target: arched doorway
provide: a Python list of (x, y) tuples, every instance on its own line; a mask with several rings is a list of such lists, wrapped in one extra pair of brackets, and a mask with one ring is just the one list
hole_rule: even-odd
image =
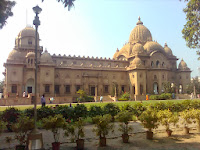
[(153, 86), (154, 94), (158, 94), (158, 83), (156, 82), (154, 82)]
[(179, 94), (182, 94), (183, 92), (183, 86), (181, 85), (179, 85)]
[(25, 91), (27, 94), (31, 93), (35, 93), (34, 79), (31, 78), (27, 80), (26, 84)]

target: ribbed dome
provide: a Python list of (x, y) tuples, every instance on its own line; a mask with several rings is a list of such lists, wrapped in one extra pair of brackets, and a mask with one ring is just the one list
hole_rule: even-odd
[(137, 53), (143, 53), (144, 51), (144, 49), (142, 45), (143, 44), (137, 43), (133, 46), (132, 50), (132, 54), (137, 54), (135, 53), (139, 54)]
[(27, 52), (26, 58), (31, 57), (35, 57), (35, 53), (33, 52), (29, 52), (28, 54)]
[(51, 56), (47, 51), (46, 49), (45, 52), (41, 55), (40, 62), (43, 63), (53, 63), (52, 57)]
[(128, 43), (124, 45), (119, 52), (117, 57), (121, 55), (125, 56), (127, 59), (129, 56), (131, 51), (131, 47), (130, 43)]
[(9, 53), (8, 60), (21, 60), (22, 56), (21, 57), (21, 52), (18, 51), (14, 49)]
[(157, 51), (155, 50), (160, 51), (164, 51), (164, 49), (159, 43), (152, 41), (147, 42), (144, 46), (144, 50), (145, 50), (150, 53), (153, 51)]
[[(29, 37), (35, 37), (35, 29), (32, 27), (27, 27), (23, 29), (23, 31), (22, 29), (18, 35), (18, 38)], [(39, 36), (39, 35), (38, 34), (38, 36)]]
[(179, 64), (178, 69), (181, 70), (189, 70), (189, 67), (188, 69), (187, 65), (183, 59), (182, 59), (180, 63)]
[(165, 53), (171, 56), (173, 55), (172, 52), (172, 51), (168, 46), (166, 42), (164, 48)]
[(140, 21), (140, 17), (136, 25), (136, 27), (132, 30), (129, 38), (129, 42), (134, 43), (140, 42), (140, 43), (144, 44), (148, 41), (152, 41), (152, 37), (151, 32), (147, 29), (149, 28), (147, 28), (142, 24), (144, 23)]

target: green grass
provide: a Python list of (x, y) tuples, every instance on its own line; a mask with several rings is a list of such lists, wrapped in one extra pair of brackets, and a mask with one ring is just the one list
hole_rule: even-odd
[[(181, 102), (182, 101), (184, 100), (149, 100), (147, 101), (143, 101), (141, 102), (145, 105), (151, 104), (150, 103), (162, 102), (166, 102), (171, 101), (177, 103)], [(121, 108), (124, 104), (128, 104), (133, 105), (135, 103), (140, 103), (140, 101), (119, 101), (117, 102), (112, 102), (114, 103), (120, 107)], [(108, 103), (110, 102), (102, 102), (104, 103), (96, 102), (92, 102), (90, 103), (82, 103), (88, 108), (93, 105), (100, 106), (102, 107)], [(31, 105), (16, 105), (18, 106), (13, 106), (12, 107), (14, 107), (20, 110), (24, 110), (29, 108), (33, 108), (35, 106)], [(6, 108), (11, 107), (12, 106), (3, 106), (0, 106), (0, 111), (4, 111)], [(53, 107), (57, 104), (47, 104), (47, 106), (51, 106)], [(72, 103), (72, 105), (73, 107), (77, 105), (76, 103)], [(40, 108), (41, 107), (40, 103), (38, 106), (37, 104), (37, 108)], [(69, 105), (68, 103), (66, 104), (58, 104), (61, 105)]]

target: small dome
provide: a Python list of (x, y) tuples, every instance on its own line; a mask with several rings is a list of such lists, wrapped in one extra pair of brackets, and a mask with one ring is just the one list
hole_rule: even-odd
[(183, 59), (182, 59), (180, 63), (179, 64), (178, 69), (181, 70), (189, 70), (189, 67), (188, 69), (187, 65)]
[[(18, 38), (29, 37), (34, 37), (35, 39), (35, 32), (36, 32), (34, 28), (32, 27), (27, 27), (20, 31), (19, 35), (18, 33)], [(39, 36), (39, 35), (38, 34), (38, 36)]]
[(147, 42), (144, 46), (144, 50), (145, 50), (150, 53), (153, 51), (157, 51), (155, 50), (160, 51), (164, 51), (164, 49), (159, 43), (152, 41)]
[(14, 49), (9, 53), (8, 60), (21, 60), (22, 56), (21, 57), (21, 52), (18, 51)]
[(43, 63), (53, 63), (52, 57), (51, 56), (46, 49), (45, 52), (41, 55), (40, 62)]
[(35, 53), (33, 52), (29, 52), (28, 54), (27, 52), (26, 58), (31, 57), (35, 57)]
[(139, 18), (135, 28), (132, 30), (129, 38), (129, 42), (134, 43), (140, 42), (140, 43), (144, 44), (148, 41), (152, 41), (152, 36), (150, 31), (144, 26), (142, 21), (140, 21), (140, 16)]
[(143, 62), (142, 61), (139, 57), (134, 57), (136, 58), (132, 61), (130, 66), (137, 67), (142, 67), (143, 66)]
[(168, 46), (166, 42), (164, 48), (165, 53), (171, 56), (173, 55), (172, 52), (172, 51)]
[(133, 46), (132, 50), (132, 54), (138, 53), (136, 54), (140, 53), (143, 53), (144, 51), (144, 49), (142, 45), (143, 44), (137, 43)]

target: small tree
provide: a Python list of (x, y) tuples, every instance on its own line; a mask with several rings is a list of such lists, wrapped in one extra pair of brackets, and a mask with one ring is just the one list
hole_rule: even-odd
[(84, 131), (84, 121), (81, 119), (79, 120), (73, 124), (67, 124), (67, 126), (65, 128), (65, 136), (70, 136), (71, 134), (71, 139), (74, 143), (75, 140), (78, 140), (84, 137), (85, 136)]
[[(95, 125), (95, 129), (94, 127), (93, 132), (96, 132), (96, 135), (99, 136), (99, 141), (100, 139), (99, 145), (102, 146), (106, 146), (106, 135), (108, 135), (109, 131), (110, 131), (114, 132), (113, 127), (115, 126), (111, 123), (110, 123), (112, 118), (111, 115), (105, 115), (103, 116), (97, 116), (93, 118), (93, 121)], [(105, 142), (102, 142), (103, 141)]]
[(131, 121), (133, 117), (132, 118), (133, 114), (132, 113), (127, 111), (125, 111), (118, 113), (118, 115), (116, 117), (116, 119), (120, 122), (120, 126), (119, 131), (123, 132), (122, 133), (122, 138), (124, 143), (127, 143), (129, 138), (129, 137), (128, 133), (133, 130), (133, 128), (129, 126), (128, 127), (129, 121)]
[(189, 134), (189, 125), (193, 122), (194, 116), (191, 110), (185, 110), (181, 112), (180, 111), (180, 115), (183, 120), (182, 119), (182, 124), (184, 124), (185, 132), (187, 134)]
[(85, 91), (84, 91), (80, 89), (76, 92), (76, 93), (80, 95), (77, 99), (78, 104), (79, 103), (84, 101), (86, 96), (86, 95)]
[(178, 121), (179, 120), (178, 116), (174, 114), (169, 110), (163, 110), (159, 111), (157, 115), (158, 115), (158, 119), (160, 123), (164, 126), (165, 126), (167, 134), (168, 133), (170, 134), (167, 136), (171, 136), (171, 132), (173, 131), (170, 130), (170, 126), (171, 124), (175, 125)]
[(153, 138), (153, 134), (152, 129), (154, 129), (158, 127), (158, 121), (157, 112), (153, 110), (149, 109), (145, 111), (139, 116), (139, 119), (144, 127), (145, 128), (147, 128), (148, 129), (147, 134), (147, 139), (151, 139)]
[(18, 122), (12, 125), (12, 129), (15, 133), (15, 139), (18, 140), (20, 146), (25, 145), (26, 145), (26, 141), (28, 133), (32, 130), (34, 129), (34, 120), (29, 118), (29, 117), (23, 115), (19, 117), (17, 121)]
[(42, 121), (43, 127), (44, 129), (52, 131), (54, 139), (54, 142), (57, 143), (59, 142), (60, 134), (60, 130), (64, 128), (65, 126), (65, 120), (62, 115), (58, 114), (58, 115), (47, 117), (49, 118), (43, 118)]

